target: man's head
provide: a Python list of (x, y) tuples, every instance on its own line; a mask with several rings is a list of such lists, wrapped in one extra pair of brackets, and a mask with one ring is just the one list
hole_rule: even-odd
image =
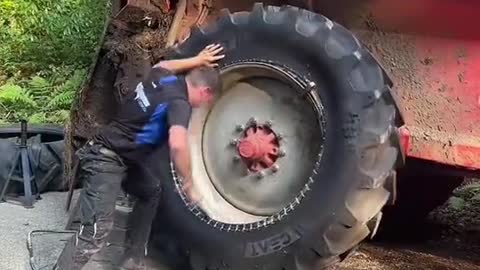
[(215, 96), (215, 94), (220, 91), (222, 86), (218, 71), (211, 67), (198, 67), (188, 72), (186, 76), (186, 80), (189, 99), (190, 104), (194, 107), (198, 107), (204, 104), (211, 102)]

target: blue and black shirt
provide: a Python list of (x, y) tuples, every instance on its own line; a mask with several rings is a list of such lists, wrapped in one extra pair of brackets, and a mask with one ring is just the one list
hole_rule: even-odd
[(162, 145), (168, 141), (168, 130), (170, 126), (179, 125), (188, 128), (192, 109), (188, 99), (187, 87), (184, 76), (180, 75), (174, 75), (165, 69), (157, 68), (153, 68), (147, 78), (137, 85), (135, 90), (127, 97), (125, 102), (121, 105), (117, 114), (109, 124), (103, 127), (95, 137), (95, 140), (101, 143), (118, 154), (127, 162), (136, 162), (143, 159), (157, 147)]

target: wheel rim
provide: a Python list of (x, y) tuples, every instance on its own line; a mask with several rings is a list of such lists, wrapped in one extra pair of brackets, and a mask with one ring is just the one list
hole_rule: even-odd
[(288, 73), (273, 65), (262, 63), (242, 63), (223, 68), (222, 73), (223, 89), (213, 107), (195, 110), (192, 119), (190, 140), (192, 144), (194, 178), (195, 184), (204, 198), (200, 206), (211, 218), (228, 223), (244, 223), (262, 220), (279, 212), (290, 204), (293, 200), (297, 200), (308, 181), (322, 148), (324, 130), (320, 120), (319, 110), (312, 105), (320, 105), (317, 98), (316, 103), (301, 94), (302, 87), (291, 78)]

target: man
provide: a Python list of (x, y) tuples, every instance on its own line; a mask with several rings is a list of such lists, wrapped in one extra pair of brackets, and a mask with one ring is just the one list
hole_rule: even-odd
[[(121, 106), (118, 113), (109, 124), (105, 126), (82, 148), (77, 152), (80, 162), (80, 176), (84, 187), (79, 198), (81, 217), (81, 227), (77, 238), (72, 240), (64, 249), (57, 264), (57, 269), (64, 270), (70, 269), (74, 270), (81, 269), (89, 260), (96, 253), (104, 246), (107, 237), (113, 226), (113, 216), (116, 198), (121, 190), (121, 184), (128, 168), (136, 166), (149, 157), (154, 150), (168, 141), (171, 157), (184, 184), (182, 189), (193, 204), (198, 198), (193, 189), (187, 133), (192, 107), (197, 107), (210, 102), (220, 87), (218, 72), (214, 69), (216, 62), (224, 57), (221, 46), (211, 44), (195, 57), (184, 59), (163, 61), (154, 66), (150, 72)], [(145, 241), (143, 236), (136, 236), (133, 242)]]

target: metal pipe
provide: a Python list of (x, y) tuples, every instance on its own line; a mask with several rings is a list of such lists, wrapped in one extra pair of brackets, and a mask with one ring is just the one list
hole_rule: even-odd
[(21, 147), (26, 147), (27, 145), (27, 127), (27, 121), (25, 120), (21, 120)]

